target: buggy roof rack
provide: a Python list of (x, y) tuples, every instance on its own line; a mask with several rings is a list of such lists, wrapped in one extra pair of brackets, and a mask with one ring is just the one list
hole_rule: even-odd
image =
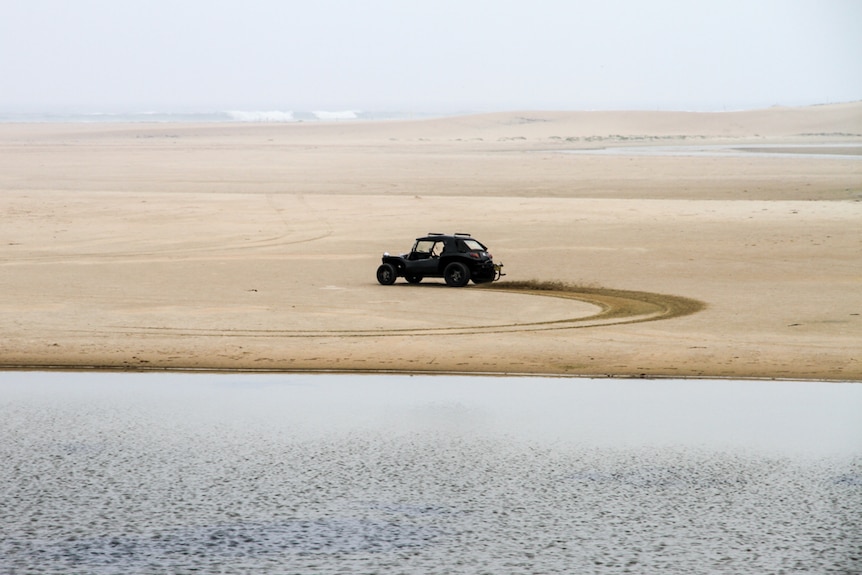
[(471, 236), (471, 234), (469, 233), (457, 232), (453, 235), (458, 236), (472, 237)]
[(428, 232), (427, 236), (440, 236), (444, 235), (443, 233), (435, 232)]

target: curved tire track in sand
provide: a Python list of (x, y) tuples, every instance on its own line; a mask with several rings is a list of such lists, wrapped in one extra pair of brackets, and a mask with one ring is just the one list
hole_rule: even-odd
[(636, 323), (681, 317), (696, 313), (706, 307), (705, 303), (694, 299), (667, 294), (596, 287), (586, 287), (554, 282), (527, 281), (523, 282), (500, 283), (490, 284), (486, 288), (509, 292), (567, 299), (574, 299), (599, 306), (602, 310), (593, 316), (532, 324), (533, 330), (567, 329)]
[(584, 287), (552, 282), (527, 281), (489, 284), (473, 289), (478, 289), (534, 296), (549, 297), (576, 300), (596, 305), (600, 312), (590, 315), (536, 322), (525, 322), (506, 324), (494, 324), (454, 327), (347, 330), (332, 329), (326, 330), (264, 330), (242, 329), (203, 329), (189, 328), (117, 326), (120, 331), (127, 334), (146, 335), (167, 334), (188, 336), (219, 337), (230, 336), (260, 338), (286, 338), (299, 337), (306, 338), (345, 337), (352, 338), (443, 335), (466, 335), (577, 329), (654, 321), (690, 315), (703, 309), (705, 304), (697, 300), (673, 295), (596, 287)]

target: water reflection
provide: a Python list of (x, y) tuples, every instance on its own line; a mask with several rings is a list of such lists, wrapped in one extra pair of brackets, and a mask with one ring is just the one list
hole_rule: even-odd
[(658, 145), (641, 146), (627, 145), (582, 149), (566, 150), (562, 153), (581, 155), (647, 156), (694, 157), (753, 157), (827, 159), (862, 160), (862, 146), (858, 143), (808, 143), (806, 144), (752, 144), (700, 145), (695, 144), (662, 146)]
[(0, 573), (369, 572), (474, 573), (494, 572), (593, 573), (756, 573), (798, 570), (852, 572), (862, 563), (862, 385), (799, 382), (651, 381), (383, 376), (1, 373), (0, 378), (0, 486)]

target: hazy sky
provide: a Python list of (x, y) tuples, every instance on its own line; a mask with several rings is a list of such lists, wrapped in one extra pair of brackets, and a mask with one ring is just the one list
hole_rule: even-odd
[(78, 111), (83, 112), (267, 110), (339, 110), (445, 112), (520, 109), (672, 109), (717, 110), (862, 100), (862, 1), (850, 0), (140, 0), (6, 0), (0, 9), (0, 112)]

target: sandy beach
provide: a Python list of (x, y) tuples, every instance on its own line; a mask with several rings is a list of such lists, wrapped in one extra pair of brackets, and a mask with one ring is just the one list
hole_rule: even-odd
[[(679, 377), (783, 378), (862, 381), (862, 103), (724, 113), (618, 112), (519, 112), (410, 121), (259, 124), (0, 124), (0, 368), (35, 368), (394, 371)], [(489, 247), (508, 275), (490, 287), (446, 288), (441, 280), (380, 286), (374, 276), (382, 252), (407, 252), (415, 237), (431, 232), (470, 232)]]

